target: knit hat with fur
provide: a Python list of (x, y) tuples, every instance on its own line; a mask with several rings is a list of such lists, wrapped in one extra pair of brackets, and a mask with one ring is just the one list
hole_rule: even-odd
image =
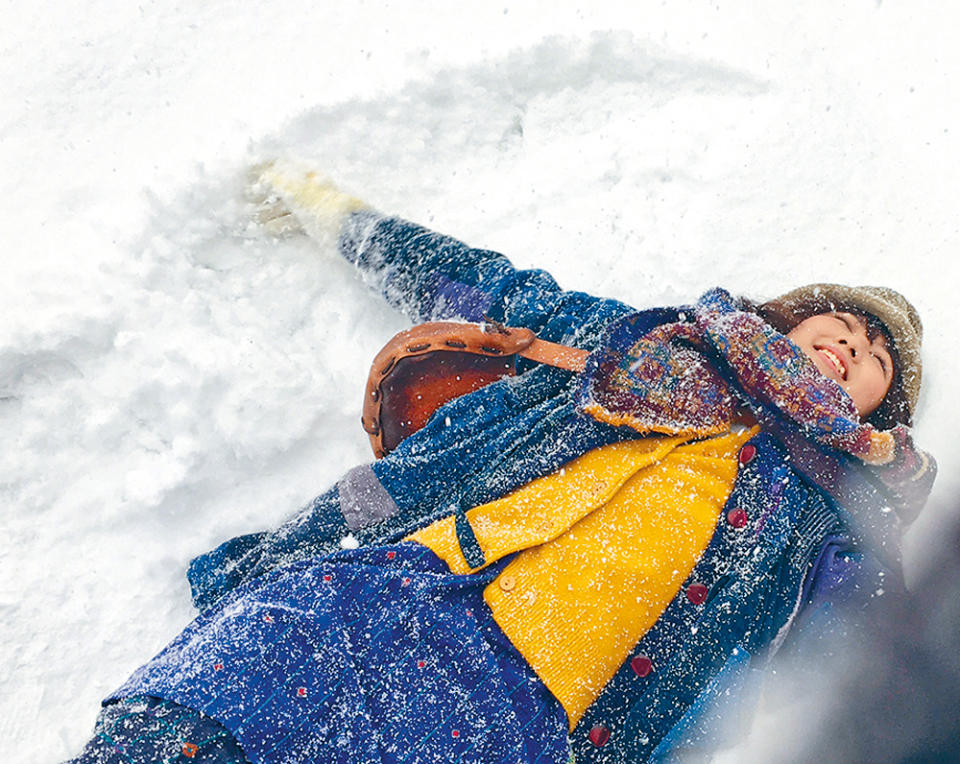
[[(837, 284), (822, 283), (807, 285), (793, 290), (763, 305), (763, 314), (772, 313), (780, 319), (781, 331), (788, 330), (809, 316), (824, 312), (847, 311), (872, 315), (880, 321), (892, 340), (898, 361), (898, 375), (887, 397), (891, 402), (901, 401), (900, 405), (906, 407), (906, 424), (910, 423), (918, 401), (922, 372), (921, 355), (922, 323), (914, 306), (901, 294), (890, 288), (875, 286), (849, 286)], [(894, 412), (892, 418), (904, 421)]]

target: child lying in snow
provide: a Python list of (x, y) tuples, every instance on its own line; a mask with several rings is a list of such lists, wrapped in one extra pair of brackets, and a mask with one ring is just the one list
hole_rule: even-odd
[[(385, 458), (353, 469), (278, 530), (236, 538), (192, 562), (188, 575), (201, 616), (106, 700), (94, 737), (76, 762), (202, 761), (207, 762), (567, 762), (643, 762), (697, 741), (748, 669), (769, 659), (791, 628), (822, 628), (832, 605), (899, 588), (898, 526), (915, 518), (932, 484), (936, 467), (907, 434), (920, 389), (920, 319), (902, 295), (882, 287), (807, 286), (759, 307), (714, 289), (692, 306), (635, 312), (624, 303), (561, 290), (545, 271), (516, 271), (505, 258), (378, 213), (310, 174), (270, 165), (261, 169), (262, 221), (270, 231), (302, 230), (355, 263), (391, 303), (418, 321), (452, 318), (528, 327), (542, 338), (593, 350), (583, 375), (539, 365), (452, 401)], [(361, 548), (341, 551), (339, 541), (350, 532)]]

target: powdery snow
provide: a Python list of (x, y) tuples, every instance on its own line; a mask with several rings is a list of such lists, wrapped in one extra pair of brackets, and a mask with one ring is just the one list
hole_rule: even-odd
[(743, 4), (739, 8), (692, 2), (614, 2), (589, 11), (567, 0), (472, 6), (438, 3), (214, 2), (184, 5), (88, 0), (48, 8), (13, 0), (0, 33), (0, 226), (4, 277), (0, 283), (0, 499), (3, 522), (0, 729), (8, 761), (55, 761), (74, 754), (91, 732), (99, 700), (193, 617), (184, 572), (189, 559), (236, 534), (274, 526), (354, 464), (371, 459), (358, 414), (368, 363), (384, 341), (407, 324), (357, 281), (351, 268), (297, 238), (273, 241), (249, 224), (242, 196), (247, 165), (274, 156), (304, 158), (374, 205), (552, 271), (563, 285), (621, 298), (639, 306), (688, 302), (716, 283), (764, 299), (811, 280), (888, 284), (911, 296), (926, 322), (925, 385), (916, 436), (940, 458), (941, 475), (930, 507), (907, 536), (907, 569), (917, 572), (948, 520), (957, 489), (956, 404), (949, 396), (958, 367), (951, 328), (958, 272), (955, 198), (960, 178), (956, 98), (960, 53), (951, 37), (960, 13), (949, 3), (836, 2)]

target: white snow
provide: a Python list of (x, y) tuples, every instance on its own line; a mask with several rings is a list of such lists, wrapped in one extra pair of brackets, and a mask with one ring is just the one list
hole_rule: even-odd
[(907, 568), (917, 571), (955, 509), (957, 407), (950, 391), (960, 369), (952, 331), (958, 281), (956, 191), (960, 186), (957, 8), (946, 2), (624, 2), (592, 10), (569, 0), (494, 4), (354, 2), (173, 3), (65, 0), (54, 7), (17, 0), (5, 4), (0, 39), (0, 427), (4, 442), (0, 460), (1, 731), (6, 761), (57, 761), (75, 753), (91, 733), (99, 700), (193, 617), (184, 572), (190, 558), (239, 533), (271, 527), (370, 454), (358, 417), (369, 359), (405, 321), (368, 292), (348, 267), (299, 239), (269, 240), (248, 223), (241, 196), (247, 165), (277, 155), (304, 158), (372, 204), (552, 271), (565, 286), (619, 297), (639, 306), (689, 301), (716, 283), (764, 299), (811, 280), (886, 284), (911, 296), (926, 322), (925, 384), (916, 437), (939, 457), (941, 473), (933, 501), (907, 537)]

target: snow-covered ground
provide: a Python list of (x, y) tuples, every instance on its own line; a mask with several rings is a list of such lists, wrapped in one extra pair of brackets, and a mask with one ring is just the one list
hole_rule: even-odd
[(370, 294), (347, 267), (297, 239), (271, 241), (248, 223), (242, 199), (245, 167), (272, 155), (303, 157), (373, 204), (554, 272), (561, 284), (646, 305), (688, 301), (715, 283), (764, 299), (811, 280), (888, 284), (911, 296), (926, 322), (925, 383), (917, 440), (938, 455), (941, 471), (933, 501), (907, 537), (907, 568), (919, 572), (956, 506), (958, 416), (951, 390), (960, 370), (953, 334), (960, 239), (955, 206), (960, 180), (960, 51), (954, 39), (960, 13), (954, 3), (886, 0), (722, 3), (634, 0), (591, 10), (571, 0), (464, 4), (436, 2), (146, 2), (65, 0), (55, 6), (11, 0), (0, 28), (0, 397), (0, 657), (0, 729), (6, 762), (53, 762), (73, 754), (91, 732), (99, 700), (193, 617), (183, 570), (191, 558), (235, 534), (273, 526), (353, 464), (371, 458), (359, 421), (360, 392), (370, 358), (405, 322)]

